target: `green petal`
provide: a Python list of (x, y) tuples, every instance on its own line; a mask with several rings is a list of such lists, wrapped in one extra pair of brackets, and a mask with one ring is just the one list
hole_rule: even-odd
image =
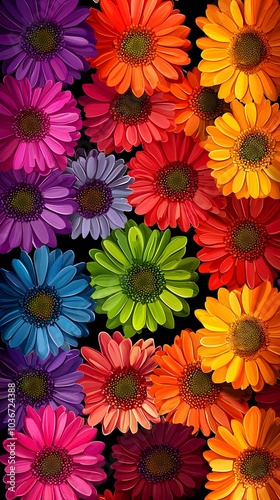
[[(166, 266), (166, 270), (168, 267), (167, 267), (169, 263), (173, 263), (175, 260), (177, 263), (177, 267), (179, 267), (181, 262), (182, 262), (182, 258), (185, 254), (186, 250), (186, 248), (184, 248), (176, 252), (169, 257), (165, 260), (164, 265), (161, 266), (162, 268)], [(173, 266), (172, 270), (174, 268)]]
[(132, 263), (133, 259), (132, 253), (131, 253), (126, 235), (125, 236), (124, 232), (119, 229), (115, 230), (115, 236), (120, 248), (121, 248), (128, 261)]
[(171, 231), (168, 229), (162, 233), (161, 234), (161, 238), (159, 242), (158, 247), (151, 261), (152, 262), (156, 262), (157, 260), (157, 258), (159, 258), (166, 247), (170, 241), (171, 237)]
[(165, 313), (160, 301), (158, 299), (157, 301), (149, 303), (148, 302), (148, 307), (151, 313), (155, 320), (158, 324), (162, 325), (165, 323), (166, 319)]
[(105, 286), (105, 287), (109, 285), (110, 286), (118, 285), (120, 284), (118, 275), (112, 274), (102, 274), (104, 275), (95, 276), (93, 279), (93, 280), (96, 285)]
[(144, 238), (139, 228), (137, 227), (132, 227), (129, 231), (128, 236), (128, 240), (133, 257), (137, 260), (142, 260), (144, 248)]
[(93, 298), (96, 299), (103, 298), (118, 292), (122, 289), (121, 288), (120, 286), (106, 286), (108, 287), (104, 287), (96, 289), (92, 295)]
[(157, 249), (160, 237), (160, 233), (158, 230), (154, 230), (150, 236), (143, 254), (143, 261), (148, 261), (146, 262), (152, 261), (152, 259), (156, 250)]
[(184, 236), (176, 236), (178, 237), (173, 237), (162, 253), (161, 257), (155, 262), (158, 264), (164, 264), (168, 258), (174, 254), (179, 251), (184, 249), (184, 254), (186, 250), (187, 238)]
[(161, 304), (164, 310), (166, 317), (166, 321), (164, 325), (164, 327), (171, 329), (174, 329), (175, 325), (174, 317), (172, 312), (169, 307), (168, 307), (162, 302)]
[(181, 269), (184, 269), (188, 271), (195, 271), (198, 267), (200, 263), (200, 260), (195, 257), (187, 257), (181, 261), (180, 266)]
[(125, 338), (129, 338), (133, 337), (136, 333), (141, 333), (141, 331), (137, 332), (135, 330), (132, 326), (131, 324), (127, 324), (123, 326), (123, 330)]
[(183, 270), (169, 270), (164, 273), (166, 280), (183, 281), (190, 279), (191, 273)]
[(119, 267), (112, 262), (104, 253), (100, 251), (101, 252), (96, 253), (95, 258), (98, 263), (102, 266), (110, 271), (111, 271), (116, 274), (122, 274), (123, 270), (121, 267)]
[(150, 312), (148, 308), (147, 307), (146, 314), (146, 325), (148, 329), (152, 332), (154, 332), (156, 331), (158, 327), (158, 323), (155, 320), (153, 316)]
[(126, 258), (124, 254), (121, 250), (118, 245), (111, 241), (107, 239), (104, 239), (102, 244), (103, 246), (110, 255), (119, 263), (125, 268), (129, 268), (131, 264)]
[(88, 262), (86, 268), (87, 266), (87, 269), (92, 276), (93, 277), (97, 276), (101, 274), (107, 274), (108, 270), (103, 267), (97, 263), (95, 262)]
[(135, 329), (137, 331), (141, 330), (145, 325), (146, 321), (146, 311), (147, 307), (146, 304), (142, 304), (143, 303), (137, 303), (134, 309), (132, 320), (132, 325)]
[(102, 309), (107, 312), (109, 318), (113, 318), (115, 316), (120, 312), (127, 300), (127, 298), (121, 291), (106, 299), (106, 300), (103, 305)]
[(114, 329), (118, 327), (121, 323), (120, 324), (119, 316), (116, 316), (116, 317), (112, 319), (108, 319), (106, 323), (106, 327), (110, 329)]
[(167, 290), (163, 290), (163, 291), (160, 296), (160, 299), (170, 308), (175, 311), (180, 311), (184, 308), (183, 307), (181, 300), (177, 297), (171, 293)]
[(122, 324), (126, 323), (130, 317), (132, 313), (135, 303), (130, 299), (128, 297), (128, 299), (120, 314), (120, 320)]
[(180, 317), (185, 317), (189, 315), (190, 313), (190, 308), (188, 303), (182, 297), (181, 301), (183, 306), (183, 309), (179, 312), (174, 312), (174, 315)]
[(171, 285), (170, 285), (167, 281), (166, 286), (167, 289), (180, 297), (187, 298), (193, 297), (193, 296), (197, 295), (198, 291), (198, 289), (196, 290), (194, 290), (192, 286), (188, 287), (189, 283), (187, 283), (185, 287), (178, 287)]
[(92, 259), (95, 260), (95, 255), (98, 251), (99, 252), (101, 251), (98, 249), (91, 249), (90, 251), (89, 249), (89, 254)]

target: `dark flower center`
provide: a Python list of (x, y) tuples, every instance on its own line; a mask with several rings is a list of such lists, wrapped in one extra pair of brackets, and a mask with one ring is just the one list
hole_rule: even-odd
[(240, 155), (243, 160), (250, 162), (259, 162), (267, 155), (268, 149), (267, 139), (264, 135), (256, 133), (252, 133), (254, 134), (249, 134), (245, 136), (240, 145), (239, 149)]
[(147, 386), (145, 378), (139, 375), (135, 370), (128, 368), (118, 368), (111, 374), (109, 376), (103, 388), (103, 393), (108, 403), (116, 408), (127, 410), (141, 406), (147, 396)]
[(143, 27), (133, 25), (123, 32), (123, 33), (116, 43), (116, 48), (119, 60), (133, 66), (146, 65), (151, 63), (155, 57), (157, 44), (154, 32), (150, 29)]
[(60, 484), (66, 481), (67, 477), (69, 477), (73, 470), (74, 465), (73, 463), (73, 459), (65, 448), (54, 446), (45, 447), (37, 453), (34, 461), (31, 465), (31, 469), (35, 477), (41, 482), (45, 484)]
[(20, 300), (20, 305), (22, 309), (22, 313), (25, 320), (26, 321), (39, 327), (54, 324), (60, 315), (62, 304), (62, 300), (54, 287), (46, 285), (42, 286), (35, 286), (27, 292), (23, 299)]
[(165, 281), (164, 274), (157, 265), (149, 262), (145, 262), (141, 263), (134, 263), (128, 271), (124, 275), (120, 276), (120, 282), (123, 292), (131, 299), (135, 302), (140, 302), (143, 304), (153, 302), (158, 299), (165, 286)]
[(79, 189), (76, 196), (76, 200), (78, 204), (78, 210), (81, 216), (88, 219), (107, 213), (113, 202), (112, 190), (108, 186), (104, 181), (98, 179), (94, 179), (81, 186)]
[(206, 373), (202, 372), (200, 363), (198, 360), (197, 362), (184, 366), (183, 375), (180, 377), (179, 382), (180, 394), (182, 398), (187, 403), (193, 408), (204, 408), (208, 405), (215, 403), (220, 393), (220, 387), (212, 382), (211, 373)]
[(115, 97), (110, 106), (110, 112), (112, 116), (115, 121), (121, 122), (127, 125), (133, 125), (146, 122), (152, 110), (152, 106), (148, 95), (144, 94), (140, 97), (136, 97), (130, 90), (123, 94), (119, 94)]
[(273, 162), (275, 151), (276, 151), (275, 146), (276, 142), (274, 136), (263, 131), (257, 128), (251, 128), (251, 129), (243, 131), (237, 139), (234, 146), (232, 153), (233, 162), (240, 168), (242, 168), (246, 171), (252, 170), (256, 171), (261, 169), (262, 170), (268, 167)]
[(264, 322), (252, 316), (248, 315), (231, 324), (229, 341), (235, 354), (243, 358), (246, 360), (253, 359), (258, 356), (259, 350), (267, 348), (267, 328)]
[(14, 184), (6, 193), (4, 193), (0, 198), (0, 207), (8, 216), (18, 221), (27, 222), (38, 219), (42, 212), (44, 207), (44, 203), (42, 195), (38, 187), (24, 182)]
[(194, 112), (198, 116), (202, 119), (207, 120), (213, 120), (221, 114), (223, 109), (223, 101), (220, 99), (218, 99), (218, 94), (211, 88), (207, 88), (201, 87), (193, 92), (189, 98), (189, 103), (190, 107)]
[(17, 138), (24, 142), (31, 142), (38, 141), (42, 139), (49, 133), (50, 127), (50, 121), (49, 117), (46, 112), (40, 109), (34, 107), (22, 108), (15, 117), (13, 122), (12, 127)]
[(277, 466), (276, 460), (274, 454), (265, 448), (249, 448), (240, 454), (236, 460), (235, 459), (233, 470), (237, 481), (245, 487), (260, 488), (265, 487), (268, 482), (274, 477)]
[(225, 239), (226, 250), (233, 255), (241, 260), (250, 261), (256, 260), (263, 255), (268, 242), (268, 234), (265, 227), (260, 223), (253, 219), (245, 219), (238, 221), (234, 221), (228, 229)]
[(64, 46), (63, 30), (55, 22), (49, 21), (39, 21), (41, 22), (36, 22), (27, 27), (21, 38), (21, 46), (29, 56), (38, 61), (45, 61), (55, 56)]
[(141, 454), (141, 458), (137, 465), (139, 473), (145, 480), (154, 484), (165, 481), (169, 481), (175, 478), (181, 469), (182, 461), (178, 449), (173, 447), (168, 444), (161, 444), (144, 449)]
[(198, 186), (198, 174), (196, 170), (185, 162), (175, 161), (166, 165), (157, 172), (154, 183), (155, 189), (160, 196), (165, 197), (172, 201), (181, 202), (188, 200), (192, 201)]
[(51, 400), (54, 384), (48, 372), (43, 369), (32, 368), (27, 370), (18, 377), (16, 381), (17, 395), (17, 400), (26, 406), (29, 405), (42, 405), (46, 404)]
[(233, 36), (229, 52), (232, 64), (237, 68), (248, 74), (253, 73), (258, 70), (263, 63), (268, 61), (270, 54), (269, 46), (266, 35), (259, 29), (255, 29), (250, 27), (246, 27)]

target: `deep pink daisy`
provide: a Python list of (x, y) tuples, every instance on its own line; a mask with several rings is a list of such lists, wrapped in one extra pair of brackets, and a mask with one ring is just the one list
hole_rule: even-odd
[(109, 87), (104, 83), (100, 81), (98, 75), (92, 75), (93, 84), (83, 84), (83, 90), (87, 94), (79, 99), (79, 103), (83, 106), (87, 118), (83, 123), (87, 127), (86, 134), (91, 137), (90, 142), (97, 143), (98, 149), (109, 153), (114, 150), (118, 153), (124, 151), (131, 151), (133, 146), (137, 146), (142, 142), (151, 143), (153, 140), (158, 141), (167, 141), (167, 131), (175, 129), (174, 117), (175, 109), (175, 104), (169, 101), (162, 92), (155, 91), (151, 96), (145, 93), (140, 97), (136, 97), (130, 89), (123, 94), (117, 93), (115, 89)]
[(204, 439), (195, 437), (191, 435), (193, 428), (180, 424), (160, 423), (154, 425), (151, 430), (139, 430), (136, 435), (128, 434), (118, 438), (118, 444), (112, 447), (114, 457), (117, 461), (110, 466), (115, 470), (115, 489), (127, 492), (131, 492), (131, 500), (173, 500), (177, 498), (193, 497), (196, 489), (200, 488), (208, 470), (201, 451), (206, 442)]
[(85, 397), (85, 408), (82, 413), (89, 415), (88, 423), (93, 426), (102, 422), (102, 430), (105, 436), (117, 428), (124, 433), (130, 429), (135, 434), (138, 429), (138, 423), (147, 429), (151, 429), (151, 422), (159, 422), (160, 420), (152, 398), (147, 394), (152, 384), (150, 376), (156, 366), (153, 357), (156, 351), (153, 339), (145, 340), (141, 339), (133, 345), (130, 339), (125, 339), (120, 332), (114, 332), (112, 337), (105, 332), (100, 332), (99, 336), (100, 352), (89, 347), (82, 347), (81, 352), (87, 363), (82, 364), (79, 369), (85, 376), (78, 382), (84, 387)]
[(272, 408), (275, 412), (277, 417), (280, 417), (280, 379), (278, 379), (276, 385), (273, 386), (265, 385), (261, 392), (256, 393), (255, 398), (257, 402), (257, 406), (262, 409), (269, 410), (267, 409)]
[[(8, 453), (0, 457), (1, 462), (6, 465), (4, 481), (7, 489), (6, 498), (10, 500), (20, 496), (23, 500), (35, 500), (39, 499), (52, 500), (75, 500), (87, 498), (93, 500), (98, 496), (93, 483), (100, 483), (106, 479), (106, 474), (101, 468), (105, 462), (104, 458), (101, 454), (105, 446), (104, 442), (94, 441), (98, 430), (85, 424), (83, 418), (75, 416), (73, 411), (68, 412), (64, 406), (60, 406), (55, 410), (49, 405), (41, 408), (38, 414), (32, 407), (27, 406), (23, 432), (15, 432), (13, 438), (6, 439), (3, 444)], [(9, 460), (12, 442), (15, 443), (13, 459), (15, 459), (15, 487), (13, 492), (9, 487), (10, 475), (13, 470)]]
[(83, 126), (80, 117), (80, 111), (76, 106), (76, 102), (70, 91), (61, 91), (62, 84), (48, 80), (43, 88), (32, 88), (27, 77), (20, 81), (10, 76), (5, 76), (0, 86), (0, 171), (6, 171), (11, 169), (18, 170), (23, 168), (27, 173), (38, 171), (45, 176), (51, 169), (59, 167), (61, 170), (65, 170), (67, 163), (67, 156), (73, 156), (75, 147), (80, 136), (79, 129)]

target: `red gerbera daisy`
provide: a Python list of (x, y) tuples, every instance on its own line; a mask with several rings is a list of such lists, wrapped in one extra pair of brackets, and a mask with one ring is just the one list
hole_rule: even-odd
[(83, 90), (87, 95), (79, 99), (79, 103), (83, 106), (87, 118), (84, 122), (86, 128), (86, 134), (91, 137), (90, 142), (97, 143), (98, 149), (103, 150), (108, 153), (114, 150), (119, 153), (124, 150), (130, 151), (133, 146), (138, 146), (142, 141), (149, 143), (154, 140), (157, 141), (167, 141), (167, 132), (175, 129), (174, 117), (175, 109), (175, 104), (168, 100), (162, 92), (155, 92), (150, 96), (145, 93), (140, 97), (136, 97), (130, 89), (124, 94), (117, 93), (115, 89), (109, 87), (104, 83), (100, 81), (97, 75), (92, 75), (93, 84), (87, 84), (83, 85)]
[(174, 228), (178, 225), (183, 231), (188, 231), (190, 225), (197, 227), (200, 220), (206, 220), (207, 212), (219, 213), (225, 202), (215, 184), (209, 170), (206, 166), (208, 155), (192, 138), (185, 136), (184, 131), (178, 134), (169, 133), (167, 142), (161, 143), (142, 144), (144, 151), (137, 152), (135, 157), (129, 162), (130, 174), (135, 180), (130, 186), (134, 193), (128, 197), (129, 204), (136, 207), (135, 213), (139, 215), (145, 214), (144, 220), (147, 225), (151, 226), (157, 223), (159, 228), (163, 230), (169, 226)]
[(237, 199), (231, 195), (227, 200), (227, 207), (223, 216), (219, 216), (210, 214), (207, 220), (202, 222), (196, 230), (195, 241), (204, 248), (198, 252), (197, 257), (203, 262), (198, 269), (203, 273), (210, 273), (209, 286), (211, 290), (218, 288), (224, 285), (229, 289), (239, 288), (246, 283), (250, 289), (255, 287), (264, 281), (268, 281), (272, 284), (277, 275), (275, 271), (280, 269), (280, 221), (279, 216), (280, 202), (270, 198), (256, 199)]
[(255, 398), (257, 402), (258, 407), (262, 409), (269, 410), (267, 409), (271, 408), (276, 412), (276, 416), (280, 418), (280, 379), (278, 379), (276, 385), (273, 386), (265, 385), (263, 389), (258, 393), (256, 393)]

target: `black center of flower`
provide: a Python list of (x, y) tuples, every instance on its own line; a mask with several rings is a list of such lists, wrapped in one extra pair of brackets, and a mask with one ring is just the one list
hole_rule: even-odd
[(164, 274), (157, 265), (149, 262), (145, 262), (141, 263), (134, 263), (130, 269), (124, 275), (120, 276), (120, 282), (123, 292), (131, 299), (135, 302), (140, 302), (143, 304), (153, 302), (158, 299), (165, 286), (165, 281)]
[(236, 257), (242, 260), (252, 261), (258, 259), (263, 255), (268, 242), (268, 234), (265, 227), (254, 219), (242, 219), (238, 221), (234, 221), (228, 229), (225, 241), (227, 251)]
[(173, 447), (168, 444), (160, 444), (162, 445), (157, 445), (147, 448), (142, 451), (140, 460), (137, 465), (138, 471), (142, 478), (149, 482), (156, 484), (157, 483), (174, 479), (180, 471), (182, 465), (182, 461), (178, 449)]
[(22, 108), (19, 112), (14, 118), (13, 122), (12, 127), (17, 138), (24, 142), (31, 142), (38, 141), (42, 139), (48, 134), (50, 127), (50, 119), (46, 112), (41, 109), (33, 107), (29, 107), (27, 108)]
[(17, 400), (26, 406), (29, 405), (42, 405), (46, 404), (51, 400), (54, 384), (48, 372), (43, 369), (39, 368), (30, 368), (24, 372), (19, 375), (16, 381), (17, 396)]
[(33, 23), (27, 27), (21, 38), (21, 46), (29, 56), (38, 61), (45, 61), (55, 56), (64, 46), (64, 39), (62, 30), (54, 21), (42, 21)]
[(74, 465), (73, 459), (65, 448), (54, 446), (45, 447), (37, 453), (36, 457), (31, 466), (32, 473), (37, 479), (39, 481), (45, 484), (60, 484), (66, 481), (67, 477), (72, 473)]
[(233, 65), (246, 73), (252, 73), (269, 57), (269, 47), (266, 36), (261, 30), (247, 27), (237, 33), (233, 37), (230, 48), (230, 55)]
[(37, 186), (29, 184), (25, 182), (15, 184), (4, 193), (0, 198), (0, 207), (8, 216), (18, 221), (27, 222), (38, 219), (42, 212), (44, 207), (43, 198), (39, 189)]
[(120, 60), (132, 66), (146, 65), (151, 63), (154, 58), (156, 51), (156, 39), (153, 30), (144, 27), (136, 26), (132, 26), (125, 30), (116, 43), (116, 47), (119, 60)]
[(20, 300), (20, 305), (22, 310), (22, 314), (25, 320), (29, 323), (34, 324), (38, 327), (54, 324), (60, 315), (62, 304), (62, 300), (54, 287), (45, 285), (43, 286), (35, 286), (26, 293), (23, 299)]
[(103, 389), (103, 393), (108, 403), (113, 407), (125, 410), (132, 409), (142, 405), (147, 395), (147, 386), (145, 377), (139, 375), (135, 370), (128, 368), (119, 368), (109, 375)]
[(115, 121), (121, 122), (127, 125), (135, 125), (139, 123), (143, 123), (147, 121), (150, 114), (152, 110), (152, 106), (148, 95), (144, 94), (140, 97), (136, 97), (130, 90), (123, 94), (119, 94), (115, 97), (110, 106), (110, 112), (112, 116)]
[(181, 202), (188, 200), (192, 200), (197, 189), (198, 185), (198, 172), (185, 162), (175, 161), (168, 164), (157, 172), (154, 183), (155, 189), (160, 196), (168, 198), (172, 201)]
[(107, 213), (113, 202), (112, 190), (108, 186), (104, 181), (98, 179), (94, 179), (81, 186), (79, 189), (76, 196), (76, 200), (78, 204), (78, 210), (81, 216), (88, 219)]

